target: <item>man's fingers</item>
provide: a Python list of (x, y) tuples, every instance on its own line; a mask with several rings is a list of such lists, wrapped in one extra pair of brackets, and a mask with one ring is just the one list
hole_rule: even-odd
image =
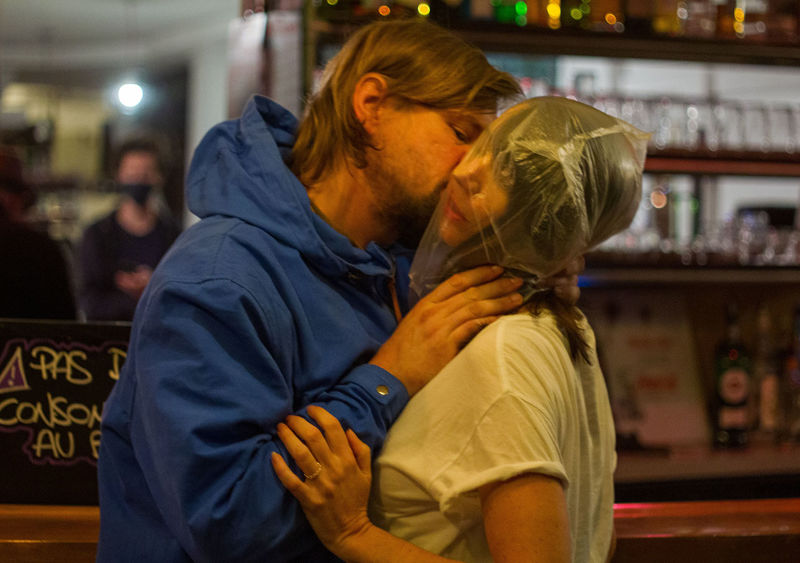
[(510, 295), (522, 286), (523, 282), (522, 278), (512, 277), (504, 277), (476, 286), (475, 285), (450, 301), (456, 300), (460, 297), (465, 302), (476, 302)]
[(517, 292), (494, 299), (484, 299), (480, 301), (465, 304), (449, 315), (448, 320), (452, 323), (451, 326), (455, 329), (466, 323), (482, 319), (486, 317), (499, 315), (513, 311), (523, 303), (523, 296)]
[(498, 316), (489, 316), (485, 317), (477, 318), (464, 323), (455, 330), (452, 334), (455, 343), (458, 348), (462, 347), (466, 344), (484, 328), (500, 317)]
[(452, 276), (438, 286), (425, 298), (434, 303), (438, 303), (446, 300), (453, 296), (463, 292), (468, 288), (487, 283), (495, 279), (502, 274), (503, 270), (500, 266), (482, 266), (461, 272)]
[[(457, 314), (456, 325), (470, 318), (475, 318), (499, 312), (506, 312), (519, 304), (514, 302), (519, 297), (514, 297), (509, 302), (506, 298), (520, 295), (516, 292), (522, 285), (524, 280), (514, 277), (504, 277), (476, 286), (470, 287), (460, 293), (453, 295), (447, 300), (439, 303), (429, 302), (426, 305), (437, 309), (444, 318), (451, 318)], [(468, 317), (462, 317), (466, 313)]]

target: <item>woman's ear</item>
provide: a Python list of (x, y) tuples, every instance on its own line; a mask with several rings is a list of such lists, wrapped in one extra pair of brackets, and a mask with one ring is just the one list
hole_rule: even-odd
[(380, 74), (371, 72), (363, 75), (355, 85), (353, 97), (353, 105), (355, 116), (362, 125), (367, 133), (372, 136), (375, 133), (380, 116), (380, 111), (381, 107), (386, 100), (389, 93), (388, 85), (385, 77)]

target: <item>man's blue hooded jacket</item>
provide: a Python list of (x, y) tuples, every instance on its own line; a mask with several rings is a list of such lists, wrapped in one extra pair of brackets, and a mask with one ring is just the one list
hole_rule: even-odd
[(397, 325), (388, 285), (396, 277), (402, 302), (407, 285), (406, 272), (408, 256), (397, 257), (374, 244), (360, 250), (312, 211), (305, 188), (284, 164), (295, 138), (296, 118), (275, 103), (257, 96), (248, 104), (241, 118), (214, 126), (196, 150), (187, 180), (187, 206), (201, 219), (181, 235), (158, 266), (136, 310), (125, 367), (104, 408), (98, 473), (101, 515), (98, 561), (207, 561), (311, 561), (336, 559), (322, 548), (295, 501), (276, 478), (269, 459), (274, 450), (289, 458), (275, 434), (276, 424), (311, 403), (325, 407), (376, 450), (409, 397), (403, 385), (388, 372), (366, 363)]

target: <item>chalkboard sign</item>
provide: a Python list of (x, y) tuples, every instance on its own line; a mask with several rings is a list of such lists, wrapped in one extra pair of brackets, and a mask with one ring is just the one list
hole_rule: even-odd
[(0, 320), (0, 450), (3, 460), (0, 467), (0, 503), (19, 504), (97, 504), (97, 464), (102, 406), (117, 379), (126, 356), (130, 323), (89, 323), (54, 321)]

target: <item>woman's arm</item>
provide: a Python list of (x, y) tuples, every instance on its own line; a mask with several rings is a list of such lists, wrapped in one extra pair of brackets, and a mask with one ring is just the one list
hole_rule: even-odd
[(515, 562), (560, 563), (572, 561), (569, 524), (566, 500), (561, 482), (554, 478), (538, 474), (528, 473), (505, 481), (487, 484), (479, 489), (486, 537), (494, 561), (498, 563)]
[[(349, 429), (345, 434), (338, 420), (321, 407), (310, 406), (307, 413), (319, 424), (320, 430), (301, 417), (291, 416), (278, 427), (278, 435), (305, 476), (303, 481), (293, 473), (280, 455), (273, 453), (272, 463), (279, 479), (298, 500), (311, 525), (325, 546), (343, 560), (354, 563), (407, 562), (434, 563), (452, 560), (432, 554), (373, 525), (366, 514), (371, 480), (370, 449)], [(509, 480), (488, 484), (479, 489), (487, 539), (494, 561), (501, 563), (510, 562), (562, 563), (571, 561), (570, 536), (566, 501), (562, 485), (557, 479), (539, 474), (526, 474)]]
[(305, 476), (304, 482), (294, 474), (280, 455), (273, 453), (272, 464), (279, 479), (298, 500), (311, 525), (319, 538), (328, 549), (343, 560), (354, 563), (379, 563), (383, 562), (436, 563), (454, 561), (427, 552), (373, 525), (366, 514), (371, 480), (371, 459), (369, 447), (358, 439), (352, 430), (344, 432), (338, 420), (321, 407), (309, 406), (308, 413), (319, 425), (321, 431), (301, 417), (290, 416), (285, 424), (278, 425), (278, 435)]

